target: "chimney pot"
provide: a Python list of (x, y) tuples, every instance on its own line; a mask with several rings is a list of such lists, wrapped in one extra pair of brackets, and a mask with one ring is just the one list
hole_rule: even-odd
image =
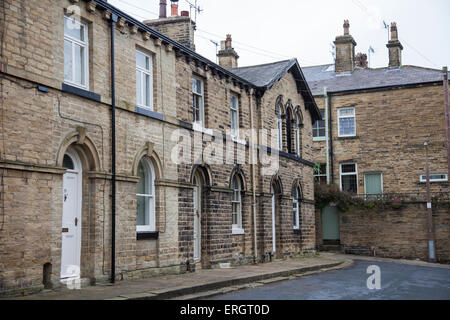
[(391, 25), (391, 29), (390, 27), (391, 33), (391, 40), (398, 40), (398, 31), (396, 22), (392, 22)]
[(162, 18), (167, 18), (167, 0), (160, 0), (160, 12), (159, 16), (160, 20)]
[(178, 0), (174, 1), (171, 1), (171, 16), (178, 16)]
[(185, 17), (189, 17), (189, 11), (181, 11), (181, 16)]
[(226, 37), (226, 41), (225, 46), (226, 50), (228, 50), (232, 49), (232, 41), (231, 34), (227, 34)]
[(348, 35), (350, 34), (349, 31), (350, 26), (349, 21), (350, 20), (344, 20), (344, 26), (343, 24), (344, 30), (344, 35)]

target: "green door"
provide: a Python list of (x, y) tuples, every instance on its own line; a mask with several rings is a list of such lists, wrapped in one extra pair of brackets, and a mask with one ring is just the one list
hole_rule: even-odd
[(381, 173), (377, 173), (375, 174), (365, 174), (365, 194), (368, 195), (380, 195), (383, 193), (382, 186), (382, 177)]
[(337, 207), (325, 207), (322, 211), (322, 236), (324, 241), (331, 240), (335, 241), (340, 240), (339, 217), (339, 213)]

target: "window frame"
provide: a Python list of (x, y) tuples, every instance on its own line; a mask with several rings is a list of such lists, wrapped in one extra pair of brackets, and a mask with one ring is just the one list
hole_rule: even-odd
[[(237, 138), (239, 137), (239, 130), (240, 129), (239, 116), (240, 109), (239, 102), (239, 98), (237, 94), (231, 93), (230, 96), (230, 120), (231, 136)], [(236, 119), (235, 118), (235, 123), (236, 127), (234, 129), (233, 126), (233, 114), (235, 115)], [(236, 102), (236, 106), (237, 107), (233, 108), (233, 98), (234, 98)]]
[(278, 104), (276, 108), (277, 122), (278, 140), (278, 150), (281, 151), (282, 151), (283, 147), (283, 135), (282, 116), (282, 111), (280, 106)]
[[(323, 120), (317, 120), (314, 124), (312, 128), (313, 134), (313, 141), (325, 141), (326, 139), (326, 132), (327, 120), (325, 117), (325, 109), (320, 109), (320, 110)], [(323, 129), (324, 131), (324, 135), (322, 136), (319, 135), (315, 137), (314, 134), (315, 130), (316, 131), (320, 134), (320, 130)], [(320, 122), (323, 121), (323, 127), (319, 127), (319, 122)]]
[[(301, 193), (299, 188), (297, 186), (293, 189), (293, 193), (295, 192), (297, 196), (297, 198), (296, 199), (295, 194), (291, 195), (293, 196), (293, 214), (295, 214), (295, 218), (296, 222), (295, 225), (293, 222), (293, 230), (300, 230), (300, 202), (301, 196), (300, 198)], [(295, 204), (295, 208), (294, 206)]]
[[(322, 168), (326, 169), (324, 171), (326, 172), (317, 174), (315, 172), (313, 175), (314, 179), (317, 184), (316, 178), (326, 177), (325, 178), (325, 185), (327, 182), (327, 177), (328, 179), (327, 172), (327, 164), (325, 163), (319, 163), (321, 170)], [(322, 170), (321, 172), (323, 172)]]
[[(356, 109), (353, 107), (348, 107), (346, 108), (341, 108), (337, 110), (338, 122), (338, 137), (355, 137), (356, 135), (357, 130), (356, 129)], [(341, 134), (341, 125), (340, 120), (343, 119), (350, 119), (348, 118), (353, 118), (354, 129), (354, 133), (352, 134), (345, 134), (347, 135)], [(353, 110), (353, 115), (351, 116), (341, 116), (341, 111), (343, 111), (344, 110)]]
[[(384, 194), (383, 175), (383, 173), (381, 172), (375, 172), (371, 173), (364, 173), (364, 194), (366, 199), (375, 196), (379, 196)], [(381, 190), (381, 194), (369, 194), (367, 191), (367, 176), (369, 176), (370, 175), (379, 175), (380, 177)]]
[[(192, 101), (193, 121), (194, 125), (200, 126), (200, 127), (204, 129), (206, 127), (205, 122), (205, 109), (204, 111), (205, 101), (204, 97), (205, 95), (205, 89), (204, 80), (200, 77), (193, 75), (191, 81)], [(194, 112), (194, 96), (196, 96), (200, 97), (200, 101), (199, 112), (200, 120), (196, 120), (195, 117), (196, 112)], [(195, 92), (192, 84), (192, 80), (195, 80), (193, 79), (200, 81), (201, 85), (201, 93)]]
[[(141, 90), (140, 94), (141, 102), (144, 102), (144, 89), (143, 85), (144, 83), (145, 75), (149, 75), (149, 101), (150, 105), (148, 106), (144, 104), (139, 104), (137, 95), (136, 97), (136, 106), (152, 111), (154, 111), (154, 94), (153, 89), (154, 91), (153, 84), (154, 86), (153, 79), (153, 56), (142, 51), (136, 48), (136, 54), (141, 54), (147, 59), (148, 57), (149, 65), (149, 69), (145, 69), (139, 66), (136, 58), (136, 71), (141, 73), (140, 76), (141, 86)], [(136, 92), (137, 90), (137, 83), (136, 81)]]
[[(236, 173), (233, 177), (232, 182), (232, 186), (233, 192), (231, 204), (232, 204), (232, 233), (235, 234), (243, 234), (244, 232), (242, 224), (242, 182), (240, 178)], [(238, 212), (235, 213), (234, 208), (235, 203), (238, 207)], [(236, 214), (237, 225), (233, 223), (233, 219)], [(236, 181), (238, 185), (238, 189), (235, 189), (235, 181)], [(239, 199), (235, 200), (235, 196), (239, 197), (237, 198)]]
[[(145, 187), (148, 191), (150, 185), (151, 193), (147, 194), (138, 194), (136, 191), (136, 198), (140, 197), (144, 197), (149, 203), (146, 209), (149, 212), (144, 212), (145, 215), (148, 216), (149, 221), (147, 225), (139, 225), (136, 219), (136, 230), (138, 233), (143, 232), (156, 232), (156, 213), (155, 211), (156, 207), (155, 203), (156, 201), (155, 178), (155, 171), (154, 166), (151, 160), (144, 157), (140, 160), (146, 168), (147, 169), (147, 173), (144, 178), (145, 180)], [(137, 211), (137, 205), (136, 208)]]
[[(448, 182), (448, 174), (440, 173), (431, 173), (430, 176), (430, 183), (443, 182)], [(420, 182), (422, 183), (426, 183), (426, 174), (422, 174), (421, 176), (420, 174)], [(436, 175), (445, 176), (445, 178), (443, 179), (432, 179), (432, 176), (438, 176)]]
[[(69, 80), (65, 78), (65, 71), (64, 74), (64, 83), (76, 87), (81, 88), (79, 89), (89, 90), (89, 47), (88, 26), (87, 24), (67, 16), (68, 15), (64, 15), (64, 29), (65, 29), (66, 20), (71, 20), (72, 22), (84, 27), (84, 41), (81, 41), (68, 35), (67, 36), (64, 30), (64, 39), (63, 42), (67, 41), (71, 42), (71, 46), (72, 50), (71, 49), (72, 69), (72, 78), (73, 79)], [(78, 83), (74, 81), (76, 65), (75, 67), (75, 44), (80, 46), (84, 48), (84, 77), (85, 85)], [(64, 66), (66, 57), (64, 52)]]
[(301, 153), (300, 146), (301, 146), (300, 142), (301, 134), (300, 136), (300, 131), (301, 127), (300, 120), (301, 119), (297, 111), (294, 114), (294, 125), (295, 145), (295, 149), (297, 156), (301, 157)]
[[(343, 191), (342, 178), (344, 176), (348, 176), (352, 175), (356, 176), (356, 193), (357, 195), (359, 190), (358, 181), (358, 170), (357, 163), (341, 163), (339, 167), (340, 169), (340, 191)], [(345, 165), (355, 165), (355, 171), (351, 173), (343, 173), (342, 170), (342, 166), (344, 166)]]

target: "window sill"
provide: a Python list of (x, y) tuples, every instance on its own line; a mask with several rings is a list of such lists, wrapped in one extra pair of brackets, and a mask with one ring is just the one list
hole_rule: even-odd
[(212, 129), (208, 129), (202, 126), (204, 125), (197, 123), (193, 123), (192, 125), (192, 129), (197, 132), (199, 132), (213, 136), (213, 131)]
[(164, 116), (161, 114), (151, 110), (150, 108), (146, 108), (139, 106), (135, 106), (135, 112), (142, 115), (155, 119), (162, 120), (160, 121), (164, 120)]
[(326, 137), (315, 137), (317, 138), (313, 138), (313, 142), (321, 142), (326, 141)]
[(157, 240), (159, 237), (159, 232), (150, 232), (144, 231), (146, 232), (137, 232), (137, 240)]
[(340, 136), (339, 135), (338, 140), (350, 140), (359, 139), (359, 136)]
[(245, 234), (245, 230), (241, 228), (233, 228), (232, 230), (232, 234), (235, 235), (243, 235)]
[(88, 91), (84, 89), (82, 89), (66, 83), (62, 83), (61, 91), (66, 92), (74, 94), (88, 99), (93, 100), (97, 102), (101, 102), (101, 97), (100, 95), (93, 92)]
[(245, 140), (241, 139), (236, 136), (231, 135), (231, 137), (232, 141), (243, 145), (247, 145), (247, 142)]

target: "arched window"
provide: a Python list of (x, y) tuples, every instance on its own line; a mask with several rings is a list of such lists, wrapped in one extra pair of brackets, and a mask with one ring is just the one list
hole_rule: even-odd
[(277, 122), (278, 140), (278, 144), (277, 146), (280, 151), (282, 150), (282, 136), (283, 138), (282, 131), (282, 114), (280, 106), (281, 105), (277, 105), (276, 108)]
[(152, 232), (156, 231), (155, 202), (155, 187), (154, 183), (155, 179), (155, 171), (152, 162), (146, 158), (142, 158), (138, 166), (138, 173), (139, 181), (137, 185), (137, 232)]
[(294, 230), (300, 230), (300, 201), (301, 195), (300, 191), (298, 187), (294, 187), (292, 191), (293, 203), (293, 226)]
[(233, 192), (232, 201), (232, 227), (234, 231), (233, 234), (236, 231), (242, 230), (242, 204), (241, 193), (242, 187), (241, 181), (238, 175), (237, 174), (233, 176), (232, 185)]
[(302, 149), (301, 140), (301, 128), (303, 124), (303, 122), (301, 114), (298, 113), (300, 112), (296, 112), (294, 116), (295, 117), (294, 124), (294, 129), (295, 145), (295, 149), (297, 156), (301, 157), (301, 147)]
[(291, 110), (289, 107), (286, 111), (286, 129), (287, 145), (287, 149), (288, 153), (293, 153), (292, 150), (293, 145), (292, 144), (292, 121)]

